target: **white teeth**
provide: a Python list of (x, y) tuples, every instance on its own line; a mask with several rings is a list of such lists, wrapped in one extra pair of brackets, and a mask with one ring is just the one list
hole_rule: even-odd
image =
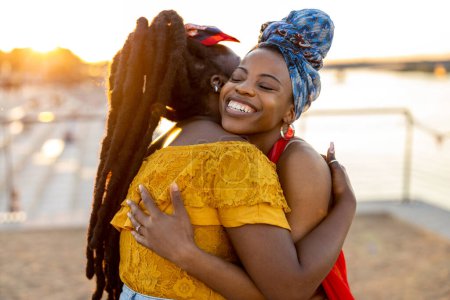
[(251, 107), (247, 105), (239, 103), (235, 101), (231, 100), (228, 104), (228, 107), (235, 110), (242, 112), (249, 113), (255, 112), (255, 110)]

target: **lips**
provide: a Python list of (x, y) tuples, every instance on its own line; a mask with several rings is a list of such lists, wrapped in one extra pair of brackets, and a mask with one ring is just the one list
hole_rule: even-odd
[(230, 97), (230, 98), (227, 102), (226, 110), (231, 113), (245, 114), (249, 114), (254, 113), (257, 111), (255, 107), (243, 100)]

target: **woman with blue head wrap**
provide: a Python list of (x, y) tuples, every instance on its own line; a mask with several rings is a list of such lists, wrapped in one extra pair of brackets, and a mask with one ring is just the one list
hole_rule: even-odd
[(258, 47), (273, 46), (277, 48), (283, 56), (288, 67), (290, 77), (292, 82), (293, 98), (295, 106), (295, 114), (297, 120), (303, 111), (307, 110), (311, 104), (319, 95), (321, 87), (320, 77), (318, 71), (323, 67), (323, 60), (329, 51), (333, 39), (334, 29), (334, 24), (328, 15), (321, 11), (316, 9), (303, 9), (305, 10), (293, 11), (285, 18), (280, 21), (274, 22), (269, 22), (262, 25), (259, 40)]
[[(245, 275), (236, 271), (236, 267), (216, 262), (218, 257), (212, 257), (185, 243), (193, 238), (179, 233), (188, 231), (189, 221), (174, 223), (177, 218), (160, 216), (163, 221), (156, 226), (157, 219), (152, 220), (153, 228), (143, 227), (147, 236), (164, 228), (181, 226), (180, 230), (155, 235), (159, 245), (173, 245), (154, 250), (151, 239), (146, 240), (144, 234), (135, 236), (139, 242), (165, 257), (169, 257), (173, 262), (217, 291), (231, 291), (232, 299), (260, 299), (260, 297), (272, 299), (309, 299), (313, 294), (322, 300), (326, 297), (319, 287), (337, 259), (355, 211), (354, 196), (350, 189), (344, 188), (343, 194), (333, 194), (340, 199), (328, 213), (331, 190), (331, 179), (329, 167), (323, 158), (306, 142), (294, 137), (292, 132), (282, 130), (286, 124), (292, 124), (320, 94), (320, 78), (318, 73), (332, 42), (334, 26), (328, 15), (319, 10), (307, 9), (291, 12), (284, 20), (263, 24), (258, 45), (246, 55), (227, 83), (221, 89), (219, 106), (223, 128), (232, 133), (244, 136), (266, 154), (275, 163), (283, 192), (291, 210), (287, 217), (291, 229), (290, 233), (267, 225), (255, 224), (226, 228), (227, 233), (249, 277), (245, 280)], [(178, 194), (174, 201), (178, 204), (178, 219), (183, 218), (182, 207)], [(332, 158), (328, 162), (333, 171), (342, 170)], [(140, 214), (135, 221), (138, 227), (146, 219)], [(144, 201), (151, 212), (156, 212), (145, 195)], [(353, 299), (349, 290), (339, 299)], [(287, 240), (295, 242), (296, 248), (293, 252)], [(259, 292), (250, 297), (255, 287)], [(131, 211), (139, 213), (134, 205)]]
[[(292, 116), (285, 116), (281, 125), (281, 135), (288, 139), (293, 137), (293, 128), (292, 123), (301, 116), (301, 114), (309, 108), (311, 104), (320, 95), (321, 84), (319, 72), (323, 65), (323, 60), (326, 56), (331, 46), (334, 32), (334, 25), (330, 17), (325, 13), (316, 9), (302, 9), (304, 10), (291, 11), (288, 16), (279, 21), (269, 22), (262, 25), (258, 43), (246, 56), (241, 64), (241, 67), (255, 55), (253, 52), (262, 52), (261, 50), (270, 50), (283, 58), (284, 62), (283, 67), (287, 69), (291, 98), (289, 103), (293, 104)], [(248, 119), (234, 117), (230, 115), (230, 123), (225, 109), (222, 114), (222, 125), (232, 132), (244, 125), (244, 121), (256, 128), (255, 131), (259, 128), (257, 124), (248, 122)], [(249, 79), (239, 71), (249, 72), (239, 67), (230, 81), (239, 84), (236, 80)], [(250, 105), (244, 101), (239, 101), (241, 106)], [(252, 100), (254, 106), (257, 102)]]
[[(334, 25), (330, 17), (320, 9), (305, 9), (290, 12), (288, 16), (279, 21), (262, 24), (257, 46), (248, 53), (232, 76), (229, 83), (224, 86), (221, 96), (222, 104), (222, 126), (227, 130), (233, 132), (251, 132), (250, 126), (256, 128), (253, 134), (248, 135), (248, 140), (262, 149), (268, 145), (272, 146), (267, 151), (270, 159), (277, 164), (278, 172), (283, 189), (292, 211), (288, 217), (294, 240), (301, 238), (321, 221), (320, 210), (325, 211), (324, 207), (329, 187), (327, 180), (329, 176), (323, 172), (325, 167), (314, 149), (304, 141), (294, 137), (294, 133), (292, 125), (320, 94), (321, 84), (319, 72), (332, 43), (334, 31)], [(345, 260), (341, 250), (337, 262), (323, 282), (328, 300), (353, 299), (347, 280)], [(235, 108), (249, 112), (243, 116), (238, 112), (234, 112)], [(292, 145), (284, 152), (290, 143)]]

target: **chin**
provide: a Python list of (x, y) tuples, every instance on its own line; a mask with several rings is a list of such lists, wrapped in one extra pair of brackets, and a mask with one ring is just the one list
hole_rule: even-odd
[(237, 121), (233, 120), (222, 119), (222, 122), (221, 122), (223, 129), (231, 133), (238, 135), (244, 135), (249, 134), (249, 128), (240, 122), (235, 122)]

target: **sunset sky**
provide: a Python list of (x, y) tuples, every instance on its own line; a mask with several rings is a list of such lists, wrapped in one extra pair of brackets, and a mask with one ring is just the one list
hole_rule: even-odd
[(318, 8), (328, 13), (336, 25), (334, 42), (327, 59), (341, 59), (391, 57), (424, 55), (428, 56), (441, 55), (450, 55), (450, 26), (448, 20), (450, 9), (450, 2), (445, 0), (412, 1), (402, 0), (388, 0), (366, 1), (351, 0), (255, 1), (232, 0), (226, 1), (134, 0), (2, 0), (3, 5), (0, 11), (0, 50), (5, 51), (21, 47), (31, 47), (36, 50), (45, 51), (58, 47), (68, 48), (88, 62), (111, 59), (115, 52), (120, 49), (129, 32), (133, 30), (137, 18), (144, 16), (150, 20), (162, 9), (176, 9), (186, 22), (216, 26), (241, 40), (240, 44), (228, 43), (238, 54), (242, 55), (255, 44), (261, 24), (267, 21), (277, 20), (285, 16), (293, 9)]

